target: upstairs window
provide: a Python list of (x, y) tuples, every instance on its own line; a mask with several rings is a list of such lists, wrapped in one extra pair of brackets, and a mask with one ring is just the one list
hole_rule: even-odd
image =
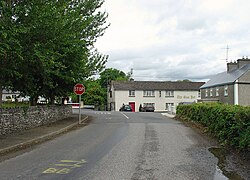
[(174, 91), (168, 91), (167, 89), (166, 93), (166, 97), (174, 97)]
[(224, 86), (224, 96), (228, 96), (228, 86), (226, 86), (228, 85)]
[(146, 97), (154, 97), (155, 95), (155, 91), (151, 90), (145, 90), (147, 91), (143, 91), (143, 96)]
[(135, 97), (135, 90), (129, 90), (129, 97)]

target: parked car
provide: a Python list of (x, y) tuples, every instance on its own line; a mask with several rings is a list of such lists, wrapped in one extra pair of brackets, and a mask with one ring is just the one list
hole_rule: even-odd
[(121, 111), (128, 111), (132, 112), (132, 109), (130, 105), (124, 105), (118, 110)]
[(141, 111), (144, 112), (154, 112), (155, 109), (153, 105), (151, 104), (146, 104), (148, 105), (144, 105), (144, 107), (142, 107)]

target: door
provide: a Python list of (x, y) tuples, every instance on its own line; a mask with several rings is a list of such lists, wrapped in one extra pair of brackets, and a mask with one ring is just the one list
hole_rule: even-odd
[(132, 111), (133, 112), (135, 112), (135, 102), (129, 102), (130, 107), (131, 105)]

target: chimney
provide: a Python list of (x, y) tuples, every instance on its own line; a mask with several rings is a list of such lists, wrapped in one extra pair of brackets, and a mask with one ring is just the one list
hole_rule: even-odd
[(239, 69), (248, 64), (250, 64), (250, 58), (249, 60), (247, 55), (244, 59), (244, 57), (243, 55), (242, 59), (238, 59), (237, 61), (238, 67), (236, 68), (240, 68)]
[(236, 62), (230, 62), (228, 63), (227, 64), (227, 72), (232, 72), (230, 71), (234, 70), (238, 68), (238, 66)]

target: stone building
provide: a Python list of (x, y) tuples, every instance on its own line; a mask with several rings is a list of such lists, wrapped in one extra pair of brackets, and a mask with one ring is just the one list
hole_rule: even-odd
[(241, 58), (243, 59), (239, 59), (235, 62), (233, 62), (227, 63), (227, 71), (218, 74), (214, 76), (206, 83), (202, 86), (201, 87), (201, 101), (206, 102), (222, 102), (227, 104), (238, 105), (249, 106), (250, 104), (250, 59), (246, 58)]

